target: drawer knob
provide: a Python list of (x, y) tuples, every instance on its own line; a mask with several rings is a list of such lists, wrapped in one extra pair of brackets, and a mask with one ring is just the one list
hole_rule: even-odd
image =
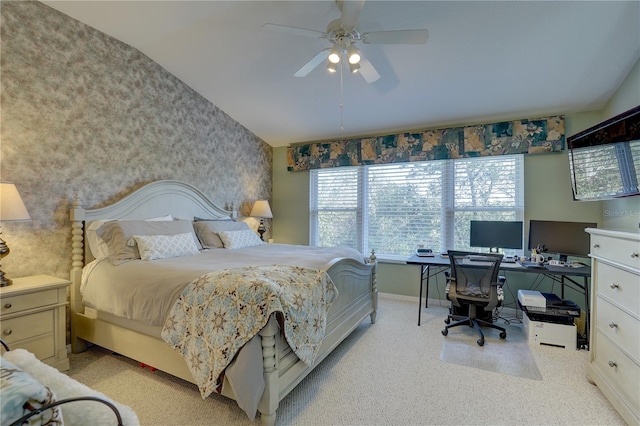
[(6, 303), (4, 306), (4, 308), (9, 309), (13, 306), (12, 305), (11, 303)]
[(639, 257), (639, 253), (637, 252), (633, 252), (631, 255), (632, 258), (637, 258)]
[(612, 283), (611, 285), (610, 283), (610, 287), (611, 289), (615, 289), (619, 288), (619, 285), (618, 285), (614, 283)]
[(617, 324), (613, 322), (611, 322), (610, 324), (609, 322), (609, 327), (612, 328), (616, 328), (617, 326)]
[(3, 334), (7, 336), (11, 335), (12, 334), (12, 330), (11, 329), (7, 329), (3, 331)]
[(593, 248), (600, 248), (600, 245), (597, 243), (596, 242), (593, 246)]
[(609, 361), (608, 364), (609, 366), (613, 368), (613, 367), (617, 367), (617, 363), (616, 363), (613, 361)]

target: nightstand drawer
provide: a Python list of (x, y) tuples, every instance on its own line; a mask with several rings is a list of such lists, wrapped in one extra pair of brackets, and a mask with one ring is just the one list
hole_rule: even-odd
[(20, 348), (24, 349), (32, 353), (40, 360), (47, 362), (48, 359), (55, 356), (55, 333), (49, 333), (30, 340), (22, 341), (17, 342), (11, 345), (11, 349)]
[(54, 332), (54, 309), (45, 311), (7, 320), (3, 320), (1, 326), (1, 336), (9, 345), (20, 340), (26, 340), (41, 335)]
[(54, 289), (34, 293), (24, 294), (2, 298), (0, 306), (0, 314), (5, 315), (26, 310), (54, 304), (58, 303), (58, 291)]

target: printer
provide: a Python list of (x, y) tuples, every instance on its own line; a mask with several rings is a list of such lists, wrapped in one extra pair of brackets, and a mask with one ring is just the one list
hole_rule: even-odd
[(527, 290), (518, 290), (518, 302), (524, 313), (523, 320), (525, 332), (528, 336), (529, 344), (535, 344), (555, 346), (567, 349), (577, 349), (577, 328), (573, 320), (580, 315), (580, 308), (573, 302), (561, 299), (554, 294)]

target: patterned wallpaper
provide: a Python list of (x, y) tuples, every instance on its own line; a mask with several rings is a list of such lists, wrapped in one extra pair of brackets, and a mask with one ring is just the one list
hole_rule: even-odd
[(16, 183), (32, 218), (31, 222), (2, 224), (2, 236), (12, 251), (2, 262), (2, 269), (11, 277), (45, 273), (66, 278), (70, 269), (71, 245), (71, 228), (68, 212), (73, 195), (78, 194), (85, 207), (99, 207), (116, 200), (149, 182), (160, 179), (177, 179), (196, 186), (221, 206), (231, 202), (241, 207), (241, 214), (247, 215), (254, 200), (271, 198), (272, 148), (149, 58), (137, 50), (38, 2), (1, 1), (1, 84), (0, 179)]

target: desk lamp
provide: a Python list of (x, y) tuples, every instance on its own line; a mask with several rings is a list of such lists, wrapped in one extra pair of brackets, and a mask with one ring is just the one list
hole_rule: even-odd
[[(15, 185), (10, 182), (0, 182), (0, 222), (11, 221), (27, 221), (31, 219), (29, 214), (25, 206)], [(0, 237), (0, 260), (9, 254), (10, 250), (3, 239)], [(12, 284), (12, 280), (5, 278), (5, 273), (0, 270), (0, 287), (4, 287)]]
[(257, 230), (260, 235), (260, 239), (264, 241), (263, 234), (265, 233), (266, 229), (264, 225), (264, 218), (273, 218), (272, 212), (270, 208), (268, 200), (257, 200), (254, 204), (249, 216), (260, 218), (260, 223)]

